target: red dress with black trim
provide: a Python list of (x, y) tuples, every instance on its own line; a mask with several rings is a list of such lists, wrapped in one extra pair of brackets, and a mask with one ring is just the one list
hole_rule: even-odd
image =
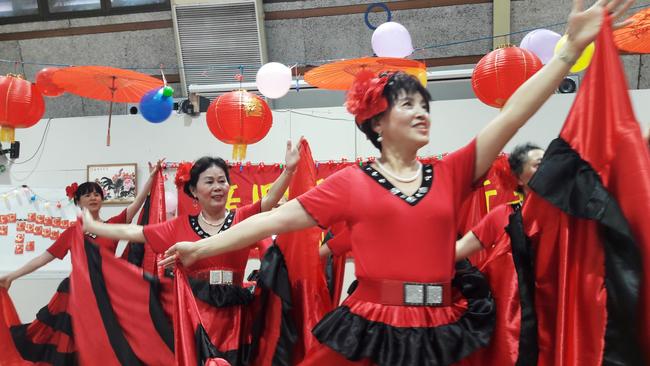
[[(494, 324), (494, 304), (486, 281), (478, 271), (465, 262), (455, 265), (456, 217), (463, 199), (471, 192), (474, 171), (476, 143), (472, 142), (433, 165), (423, 165), (421, 187), (412, 195), (405, 195), (370, 165), (349, 167), (329, 177), (321, 185), (297, 198), (304, 208), (321, 227), (328, 227), (342, 220), (348, 227), (359, 287), (342, 305), (325, 316), (312, 331), (321, 343), (321, 347), (306, 358), (304, 364), (313, 365), (333, 364), (342, 360), (368, 362), (383, 365), (447, 365), (460, 361), (479, 348), (488, 344)], [(364, 283), (376, 282), (440, 284), (443, 288), (444, 306), (426, 306), (388, 305), (379, 301), (368, 301), (364, 294)]]
[[(249, 349), (251, 342), (252, 313), (250, 305), (254, 297), (250, 290), (243, 288), (244, 272), (249, 257), (250, 247), (201, 260), (186, 269), (203, 324), (212, 343), (220, 353), (219, 357), (225, 358), (233, 365), (240, 365), (248, 363)], [(196, 241), (210, 236), (199, 225), (197, 216), (182, 215), (170, 221), (144, 226), (144, 235), (147, 242), (155, 252), (162, 253), (175, 243), (182, 241)], [(225, 230), (251, 216), (261, 212), (261, 200), (253, 204), (241, 207), (228, 213), (220, 232)], [(233, 271), (232, 284), (209, 284), (210, 271)]]
[[(15, 356), (27, 361), (31, 364), (74, 365), (78, 363), (73, 331), (69, 309), (69, 299), (70, 277), (63, 280), (59, 285), (56, 292), (47, 305), (40, 309), (35, 320), (30, 323), (11, 325), (8, 330), (0, 329), (0, 344), (7, 348), (0, 351), (0, 365), (13, 364), (4, 357)], [(71, 249), (71, 244), (76, 233), (76, 227), (70, 227), (63, 231), (57, 240), (46, 250), (56, 258), (63, 259)], [(115, 252), (119, 241), (96, 236), (90, 233), (84, 234), (98, 245)], [(111, 224), (120, 223), (126, 223), (126, 209), (106, 222)], [(3, 328), (7, 324), (0, 324)]]

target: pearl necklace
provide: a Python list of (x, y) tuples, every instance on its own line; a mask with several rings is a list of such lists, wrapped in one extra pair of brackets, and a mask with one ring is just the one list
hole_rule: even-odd
[(200, 213), (199, 211), (199, 216), (203, 221), (206, 224), (213, 227), (218, 227), (222, 226), (228, 214), (228, 210), (225, 210), (226, 213), (223, 219), (218, 223), (212, 223), (206, 220), (206, 219), (203, 215), (202, 210)]
[(404, 183), (409, 183), (415, 181), (421, 174), (422, 169), (422, 165), (418, 160), (417, 162), (418, 166), (417, 171), (415, 175), (411, 177), (403, 178), (396, 175), (389, 170), (380, 163), (379, 160), (374, 161), (377, 165), (379, 167), (389, 176), (397, 181)]

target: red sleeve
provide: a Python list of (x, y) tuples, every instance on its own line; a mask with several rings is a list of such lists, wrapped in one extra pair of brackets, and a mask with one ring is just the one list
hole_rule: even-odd
[(353, 184), (351, 178), (355, 172), (351, 169), (358, 169), (354, 165), (338, 172), (326, 178), (323, 183), (309, 190), (297, 198), (298, 201), (312, 218), (316, 221), (321, 228), (327, 228), (340, 221), (346, 221), (346, 215), (349, 211), (347, 204), (349, 202), (350, 188)]
[(72, 237), (73, 237), (75, 230), (74, 226), (73, 226), (66, 229), (62, 232), (57, 240), (49, 247), (45, 250), (55, 257), (59, 259), (63, 259), (71, 248)]
[(156, 224), (148, 225), (144, 226), (143, 230), (143, 234), (145, 237), (146, 243), (150, 245), (154, 252), (159, 253), (164, 253), (166, 249), (167, 249), (177, 242), (175, 234), (178, 229), (179, 231), (178, 224), (183, 219), (189, 219), (184, 215), (178, 217), (175, 219)]
[(350, 239), (349, 232), (345, 223), (338, 223), (333, 226), (331, 230), (333, 236), (326, 244), (335, 256), (340, 256), (346, 253), (351, 250), (351, 243)]
[(252, 216), (261, 212), (261, 200), (258, 200), (257, 202), (247, 205), (241, 207), (236, 209), (236, 213), (237, 218), (234, 222), (240, 222), (251, 216)]
[(124, 224), (128, 222), (126, 222), (127, 214), (127, 210), (125, 209), (117, 215), (112, 217), (106, 221), (106, 223), (113, 224)]
[(473, 139), (470, 143), (458, 150), (457, 150), (443, 158), (443, 163), (450, 169), (453, 178), (454, 196), (456, 207), (459, 207), (462, 201), (472, 192), (473, 188), (476, 154), (476, 139)]
[(505, 228), (508, 224), (510, 215), (512, 210), (510, 205), (500, 205), (492, 210), (476, 225), (471, 230), (478, 239), (484, 248), (491, 248), (505, 232)]

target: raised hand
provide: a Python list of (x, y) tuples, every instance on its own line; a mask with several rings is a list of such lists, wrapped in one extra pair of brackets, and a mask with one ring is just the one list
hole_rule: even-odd
[(286, 147), (285, 160), (285, 164), (287, 171), (291, 172), (295, 171), (295, 170), (300, 159), (300, 153), (298, 147), (292, 146), (292, 142), (288, 139)]
[[(584, 0), (574, 0), (573, 7), (568, 19), (568, 24), (566, 32), (569, 42), (574, 46), (576, 51), (581, 51), (589, 44), (594, 41), (600, 30), (606, 10), (611, 16), (615, 20), (625, 13), (632, 4), (634, 0), (599, 0), (588, 9), (584, 10)], [(627, 25), (628, 21), (618, 23), (614, 23), (614, 29)]]

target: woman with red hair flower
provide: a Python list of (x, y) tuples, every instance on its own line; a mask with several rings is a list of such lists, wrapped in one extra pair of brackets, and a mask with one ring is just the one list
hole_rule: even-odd
[(325, 316), (312, 331), (321, 344), (309, 352), (302, 365), (450, 365), (461, 361), (490, 342), (494, 326), (496, 309), (486, 281), (482, 274), (464, 262), (455, 267), (456, 215), (464, 198), (471, 192), (473, 182), (482, 177), (510, 139), (554, 92), (585, 47), (595, 39), (608, 11), (618, 16), (630, 5), (630, 1), (619, 7), (621, 1), (598, 0), (589, 10), (582, 10), (582, 0), (576, 0), (568, 22), (568, 41), (555, 57), (515, 92), (498, 115), (466, 146), (450, 154), (434, 165), (423, 165), (417, 159), (417, 151), (429, 143), (429, 93), (414, 78), (406, 74), (362, 75), (348, 94), (347, 106), (359, 127), (381, 152), (381, 157), (373, 163), (347, 168), (329, 177), (320, 185), (267, 215), (255, 216), (222, 235), (202, 240), (197, 243), (181, 242), (169, 249), (162, 264), (170, 264), (179, 259), (185, 266), (211, 256), (238, 250), (271, 234), (297, 230), (317, 225), (325, 228), (343, 220), (349, 229), (358, 287), (340, 306)]
[[(109, 225), (96, 222), (87, 211), (84, 215), (84, 225), (85, 229), (113, 239), (127, 240), (133, 242), (146, 242), (158, 253), (162, 253), (178, 241), (187, 240), (195, 241), (204, 238), (223, 235), (227, 230), (253, 215), (271, 210), (283, 196), (287, 189), (300, 158), (299, 152), (289, 141), (286, 146), (285, 169), (272, 185), (267, 194), (258, 202), (231, 210), (226, 208), (230, 184), (229, 168), (223, 159), (206, 156), (197, 160), (192, 164), (181, 164), (178, 169), (175, 183), (186, 194), (195, 200), (201, 209), (197, 216), (182, 215), (172, 220), (158, 224), (145, 226), (133, 225)], [(231, 365), (246, 365), (249, 361), (249, 352), (252, 339), (252, 303), (254, 299), (253, 293), (248, 289), (243, 287), (244, 273), (250, 250), (248, 246), (237, 251), (205, 259), (187, 267), (187, 272), (203, 326), (216, 350), (217, 356), (226, 359)]]
[[(34, 321), (30, 323), (13, 325), (1, 330), (10, 334), (10, 344), (3, 344), (3, 350), (0, 354), (0, 364), (14, 361), (7, 361), (4, 357), (11, 358), (14, 354), (26, 363), (66, 365), (78, 365), (77, 352), (77, 345), (74, 340), (73, 330), (68, 311), (69, 302), (70, 278), (65, 278), (58, 287), (56, 292), (47, 305), (39, 311)], [(51, 246), (42, 253), (18, 269), (0, 278), (0, 287), (9, 288), (14, 280), (34, 271), (50, 262), (56, 258), (63, 259), (71, 249), (71, 244), (77, 231), (75, 227), (68, 227)], [(80, 208), (86, 211), (98, 221), (104, 197), (103, 187), (94, 182), (86, 182), (80, 185), (73, 183), (66, 188), (66, 195)], [(130, 222), (141, 208), (152, 186), (155, 173), (160, 169), (161, 161), (154, 168), (150, 167), (152, 171), (148, 180), (133, 202), (119, 214), (107, 220), (107, 224), (125, 223)], [(119, 241), (86, 232), (84, 236), (94, 243), (115, 253)]]
[(320, 344), (309, 351), (303, 365), (448, 365), (460, 362), (477, 350), (489, 344), (494, 326), (496, 309), (486, 281), (481, 273), (463, 263), (455, 268), (456, 215), (464, 198), (471, 192), (473, 182), (483, 176), (504, 146), (554, 92), (587, 45), (595, 39), (608, 11), (620, 16), (631, 3), (619, 7), (620, 1), (598, 0), (589, 10), (582, 10), (582, 0), (575, 0), (567, 28), (568, 41), (555, 57), (515, 92), (498, 115), (466, 146), (450, 154), (434, 165), (423, 165), (417, 159), (417, 152), (429, 142), (429, 94), (416, 79), (403, 73), (379, 75), (362, 75), (348, 94), (347, 106), (359, 127), (381, 152), (381, 157), (373, 163), (349, 167), (329, 177), (320, 185), (268, 214), (255, 216), (220, 235), (194, 242), (180, 242), (168, 250), (162, 264), (173, 264), (177, 259), (187, 266), (210, 257), (238, 250), (272, 234), (298, 230), (317, 225), (325, 228), (343, 220), (349, 229), (358, 287), (340, 306), (325, 316), (312, 331)]

